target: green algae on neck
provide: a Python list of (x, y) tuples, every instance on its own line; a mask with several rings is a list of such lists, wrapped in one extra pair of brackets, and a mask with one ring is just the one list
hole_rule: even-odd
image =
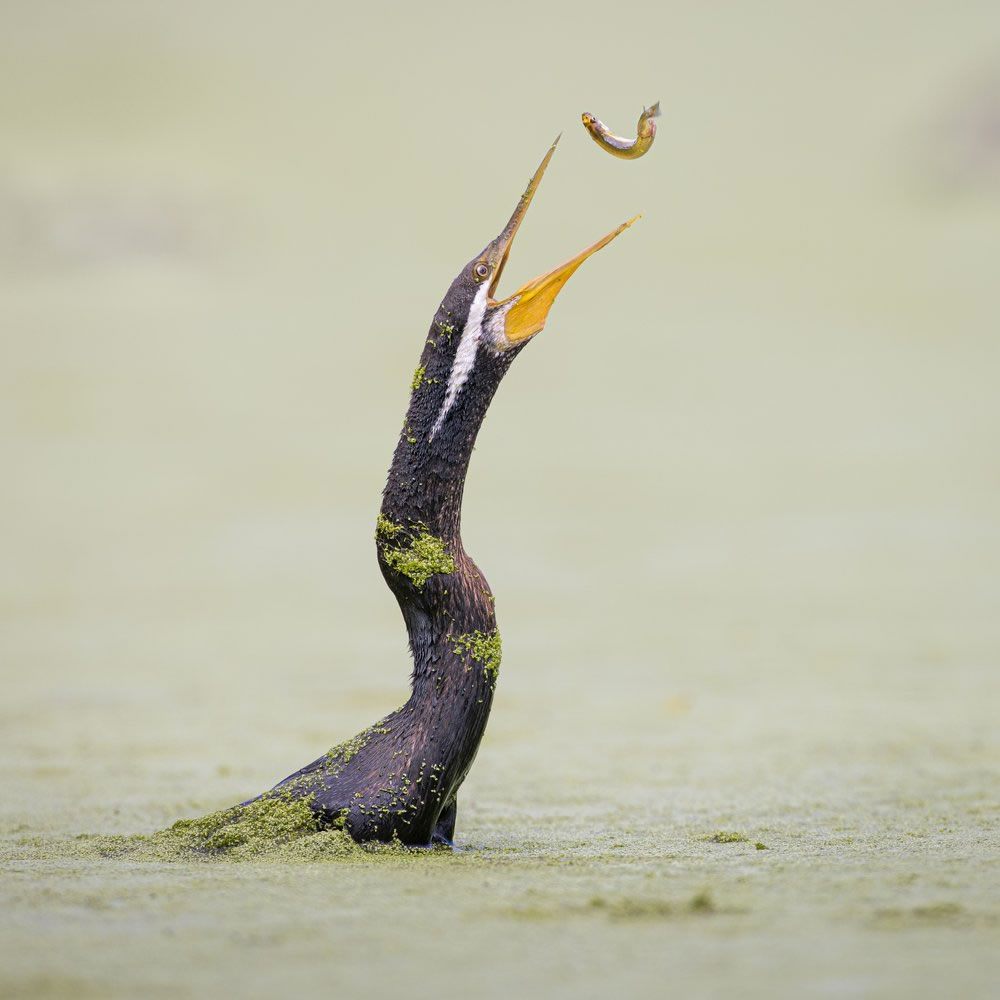
[[(376, 524), (376, 540), (382, 542), (382, 554), (388, 566), (409, 579), (420, 590), (432, 575), (453, 573), (455, 569), (454, 559), (447, 551), (443, 540), (430, 533), (425, 524), (417, 522), (410, 529), (379, 513)], [(407, 535), (409, 544), (388, 544), (402, 534)]]
[(454, 644), (452, 652), (456, 655), (462, 655), (468, 653), (470, 659), (482, 663), (484, 672), (495, 681), (498, 676), (502, 655), (502, 645), (500, 633), (498, 628), (494, 628), (493, 632), (487, 635), (478, 630), (450, 638)]

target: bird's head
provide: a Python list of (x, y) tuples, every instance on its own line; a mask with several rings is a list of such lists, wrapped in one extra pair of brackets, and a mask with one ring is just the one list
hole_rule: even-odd
[(451, 286), (445, 300), (452, 299), (461, 314), (474, 319), (481, 314), (479, 322), (483, 343), (497, 351), (504, 351), (524, 342), (543, 328), (549, 311), (556, 297), (570, 277), (587, 258), (607, 244), (634, 222), (634, 218), (622, 224), (593, 244), (557, 267), (531, 280), (511, 295), (501, 299), (496, 298), (497, 288), (515, 237), (556, 148), (557, 140), (547, 152), (528, 184), (507, 224), (498, 236), (464, 267)]
[(461, 439), (472, 429), (473, 436), (498, 383), (518, 350), (544, 327), (549, 310), (569, 278), (586, 259), (613, 240), (638, 217), (629, 220), (560, 265), (530, 281), (509, 296), (497, 299), (497, 288), (516, 235), (557, 145), (553, 144), (540, 163), (504, 229), (475, 257), (467, 263), (452, 283), (439, 308), (422, 359), (422, 368), (427, 374), (427, 388), (421, 400), (418, 385), (410, 412), (426, 432), (425, 441), (429, 444), (450, 425)]

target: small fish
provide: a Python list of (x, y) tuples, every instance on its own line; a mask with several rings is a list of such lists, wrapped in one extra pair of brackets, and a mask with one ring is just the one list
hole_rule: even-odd
[(582, 114), (582, 123), (596, 143), (605, 150), (615, 156), (626, 159), (635, 159), (645, 154), (652, 145), (656, 132), (655, 122), (650, 119), (660, 116), (659, 101), (643, 111), (638, 120), (636, 140), (630, 140), (614, 135), (599, 119), (588, 113)]

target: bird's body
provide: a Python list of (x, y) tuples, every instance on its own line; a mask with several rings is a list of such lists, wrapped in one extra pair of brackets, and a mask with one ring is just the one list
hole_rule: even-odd
[(411, 846), (451, 840), (455, 825), (457, 792), (474, 760), (490, 712), (500, 663), (500, 643), (492, 593), (484, 575), (463, 548), (460, 529), (464, 482), (475, 440), (492, 398), (514, 358), (542, 325), (556, 293), (584, 259), (616, 236), (628, 222), (558, 268), (533, 280), (502, 302), (492, 298), (514, 236), (554, 150), (554, 145), (541, 163), (505, 230), (462, 270), (445, 295), (431, 325), (412, 384), (411, 400), (390, 467), (376, 528), (376, 545), (380, 568), (402, 611), (413, 659), (412, 692), (407, 704), (284, 780), (265, 796), (283, 795), (306, 799), (322, 825), (343, 826), (356, 840), (398, 840)]

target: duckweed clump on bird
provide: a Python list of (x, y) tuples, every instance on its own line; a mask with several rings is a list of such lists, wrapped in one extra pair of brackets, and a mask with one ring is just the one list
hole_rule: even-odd
[(388, 538), (392, 538), (405, 529), (403, 525), (395, 523), (379, 512), (376, 522), (376, 540), (381, 537)]
[(419, 389), (423, 381), (426, 370), (426, 365), (418, 365), (414, 372), (411, 382), (411, 391), (415, 392)]
[(402, 533), (409, 532), (409, 544), (404, 546), (383, 545), (382, 552), (385, 561), (391, 568), (410, 579), (418, 588), (422, 588), (431, 575), (452, 573), (455, 569), (454, 559), (446, 550), (443, 540), (431, 534), (425, 524), (417, 523), (410, 529), (379, 514), (376, 526), (376, 539), (395, 539)]
[(502, 656), (502, 644), (499, 629), (495, 628), (493, 632), (488, 635), (476, 630), (450, 639), (454, 643), (453, 651), (457, 656), (468, 652), (470, 659), (482, 663), (485, 673), (495, 680), (498, 674)]
[(343, 817), (332, 825), (321, 828), (319, 819), (310, 806), (312, 796), (296, 797), (288, 792), (278, 791), (269, 793), (249, 803), (217, 811), (198, 818), (177, 821), (169, 828), (147, 835), (80, 836), (65, 845), (67, 855), (94, 858), (126, 858), (130, 860), (162, 862), (218, 861), (317, 861), (352, 856), (362, 850), (343, 829)]
[(239, 853), (243, 852), (258, 853), (262, 847), (284, 843), (291, 839), (317, 832), (320, 828), (319, 820), (310, 807), (311, 797), (295, 797), (286, 791), (268, 794), (252, 802), (213, 813), (194, 819), (178, 821), (160, 835), (167, 834), (176, 839), (181, 847), (194, 851)]
[(385, 719), (383, 721), (367, 728), (360, 733), (348, 740), (331, 748), (325, 756), (324, 769), (327, 774), (333, 776), (338, 775), (349, 762), (368, 744), (375, 735), (388, 735), (392, 729), (384, 725)]

